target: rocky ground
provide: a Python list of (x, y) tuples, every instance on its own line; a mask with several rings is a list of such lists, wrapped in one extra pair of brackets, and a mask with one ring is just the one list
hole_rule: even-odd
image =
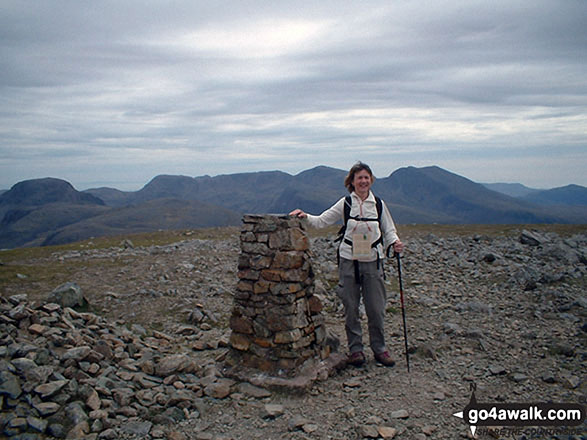
[[(401, 234), (408, 247), (401, 261), (410, 350), (410, 373), (406, 368), (396, 262), (387, 263), (388, 304), (387, 336), (397, 366), (389, 369), (376, 364), (370, 353), (367, 365), (361, 368), (348, 367), (313, 385), (308, 391), (266, 390), (223, 376), (223, 360), (227, 352), (228, 328), (240, 249), (238, 229), (203, 240), (186, 235), (169, 245), (134, 246), (129, 240), (113, 247), (55, 251), (44, 257), (26, 257), (1, 264), (0, 271), (16, 265), (24, 270), (3, 285), (0, 313), (0, 434), (12, 438), (42, 438), (49, 433), (58, 437), (98, 439), (131, 438), (206, 439), (359, 439), (364, 438), (439, 439), (472, 438), (468, 427), (452, 414), (464, 410), (475, 386), (477, 402), (586, 403), (587, 387), (585, 380), (587, 295), (585, 276), (587, 269), (587, 229), (581, 228), (554, 232), (546, 226), (534, 231), (517, 228), (472, 228), (461, 230), (437, 227), (424, 232), (416, 227)], [(340, 338), (343, 352), (345, 345), (342, 310), (336, 294), (337, 276), (333, 235), (312, 235), (313, 267), (329, 330)], [(80, 309), (46, 305), (59, 277), (31, 283), (25, 272), (47, 266), (68, 268), (67, 279), (79, 287), (90, 305)], [(585, 438), (585, 425), (574, 430), (575, 435), (552, 435), (529, 428), (508, 438)], [(479, 438), (507, 438), (482, 433)]]

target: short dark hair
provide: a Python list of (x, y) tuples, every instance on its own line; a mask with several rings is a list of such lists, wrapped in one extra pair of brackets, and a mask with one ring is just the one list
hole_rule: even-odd
[(360, 161), (352, 166), (344, 180), (344, 184), (347, 189), (351, 194), (355, 189), (353, 184), (354, 178), (356, 173), (363, 170), (367, 171), (371, 177), (372, 182), (374, 182), (375, 178), (370, 167), (366, 164)]

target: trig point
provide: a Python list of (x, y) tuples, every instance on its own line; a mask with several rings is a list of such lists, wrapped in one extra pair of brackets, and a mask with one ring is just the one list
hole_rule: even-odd
[[(327, 334), (321, 313), (322, 305), (318, 298), (314, 296), (314, 276), (311, 265), (309, 250), (309, 242), (303, 223), (299, 219), (285, 215), (244, 215), (240, 237), (241, 253), (238, 264), (238, 280), (230, 324), (231, 329), (229, 362), (233, 373), (240, 368), (291, 379), (308, 372), (301, 372), (303, 365), (312, 364), (316, 366), (341, 362), (342, 356), (331, 357), (331, 347), (326, 344)], [(309, 376), (329, 374), (316, 371)]]

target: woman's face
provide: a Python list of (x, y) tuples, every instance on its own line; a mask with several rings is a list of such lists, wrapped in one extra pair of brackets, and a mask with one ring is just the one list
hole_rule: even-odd
[(353, 183), (354, 189), (357, 194), (362, 195), (368, 194), (372, 183), (372, 178), (368, 171), (364, 170), (360, 170), (354, 174)]

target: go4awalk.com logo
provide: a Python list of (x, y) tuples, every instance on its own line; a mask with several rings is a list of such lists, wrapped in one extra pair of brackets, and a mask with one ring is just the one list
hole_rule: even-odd
[[(475, 396), (475, 384), (472, 384), (472, 392), (470, 400), (465, 409), (452, 415), (463, 419), (464, 423), (469, 425), (472, 434), (492, 431), (489, 427), (501, 427), (500, 431), (507, 430), (509, 435), (520, 434), (532, 434), (540, 431), (544, 432), (544, 429), (523, 429), (530, 427), (555, 427), (558, 433), (562, 432), (561, 427), (565, 427), (564, 431), (569, 434), (578, 433), (579, 429), (571, 429), (583, 424), (585, 417), (585, 407), (580, 404), (554, 403), (478, 403)], [(477, 427), (484, 427), (483, 432), (478, 431)]]

